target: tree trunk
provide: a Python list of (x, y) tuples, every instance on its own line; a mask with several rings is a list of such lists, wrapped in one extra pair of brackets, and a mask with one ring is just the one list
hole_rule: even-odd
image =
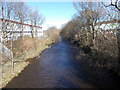
[(22, 31), (21, 36), (22, 38), (24, 34), (23, 29), (23, 24), (22, 27)]
[(120, 12), (118, 15), (118, 26), (117, 33), (118, 31), (117, 37), (118, 49), (118, 62), (120, 65)]
[(31, 29), (31, 35), (33, 39), (34, 37), (33, 31), (34, 31), (33, 27), (31, 27), (32, 31)]
[(95, 33), (94, 35), (95, 29), (93, 24), (92, 27), (92, 32), (93, 30), (92, 34), (93, 44), (93, 48), (95, 45)]
[(117, 39), (118, 47), (118, 61), (120, 65), (120, 29), (118, 29)]

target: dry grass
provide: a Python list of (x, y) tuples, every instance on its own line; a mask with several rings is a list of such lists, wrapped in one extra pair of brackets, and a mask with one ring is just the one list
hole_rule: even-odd
[(0, 54), (0, 63), (4, 63), (8, 61), (10, 60), (1, 53)]
[[(8, 41), (8, 43), (6, 43), (6, 45), (10, 50), (11, 48), (13, 52), (13, 55), (16, 56), (21, 54), (25, 52), (26, 51), (27, 51), (32, 48), (35, 48), (35, 41), (36, 39), (26, 36), (22, 38), (20, 36), (17, 40), (10, 42), (12, 41)], [(11, 42), (12, 44), (12, 48), (11, 47)]]

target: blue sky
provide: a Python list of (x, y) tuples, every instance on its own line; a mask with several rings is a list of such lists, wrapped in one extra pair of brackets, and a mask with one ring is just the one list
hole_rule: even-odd
[(44, 17), (45, 15), (46, 21), (44, 25), (42, 25), (44, 30), (45, 29), (46, 29), (51, 26), (57, 26), (59, 29), (61, 25), (69, 21), (75, 13), (76, 11), (73, 6), (73, 3), (71, 2), (26, 2), (26, 3), (30, 8), (34, 10), (35, 9), (36, 9), (41, 13), (43, 14)]

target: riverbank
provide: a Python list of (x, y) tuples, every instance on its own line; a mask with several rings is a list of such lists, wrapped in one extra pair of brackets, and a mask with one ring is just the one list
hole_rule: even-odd
[(86, 64), (88, 65), (92, 68), (94, 68), (97, 70), (95, 71), (100, 70), (101, 70), (105, 71), (110, 74), (112, 78), (113, 78), (118, 82), (120, 82), (120, 68), (118, 62), (117, 57), (109, 54), (110, 53), (99, 51), (100, 50), (95, 50), (95, 49), (88, 46), (81, 46), (81, 44), (79, 40), (78, 42), (73, 40), (67, 39), (65, 39), (75, 45), (82, 51), (82, 55), (80, 51), (79, 55), (77, 57), (78, 60), (81, 60), (81, 58), (84, 58), (82, 62), (84, 63), (88, 63)]
[[(87, 58), (86, 57), (82, 51), (74, 45), (67, 41), (62, 39), (57, 43), (51, 46), (51, 48), (49, 48), (40, 54), (40, 56), (36, 58), (33, 58), (32, 62), (25, 69), (25, 70), (20, 73), (18, 77), (14, 78), (12, 81), (7, 84), (5, 88), (93, 88), (97, 89), (102, 88), (112, 88), (119, 87), (119, 83), (113, 80), (111, 76), (103, 70), (97, 70), (94, 68), (92, 68), (88, 65), (85, 62)], [(79, 55), (79, 50), (81, 54), (81, 59), (79, 60), (78, 61), (76, 57)]]
[[(31, 58), (34, 58), (38, 56), (42, 51), (50, 47), (51, 44), (55, 43), (55, 42), (54, 38), (48, 37), (40, 39), (36, 38), (32, 39), (34, 38), (29, 37), (26, 37), (22, 38), (24, 39), (20, 38), (17, 40), (13, 42), (13, 46), (12, 50), (13, 52), (14, 68), (12, 65), (12, 61), (8, 59), (7, 61), (4, 57), (3, 59), (4, 59), (5, 62), (2, 64), (1, 68), (2, 67), (0, 70), (2, 76), (1, 77), (1, 87), (5, 87), (6, 86), (8, 82), (10, 82), (13, 78), (18, 76), (20, 72), (22, 72), (25, 68), (26, 67), (29, 65), (31, 60), (34, 60)], [(10, 48), (9, 44), (10, 45), (9, 43), (8, 43), (7, 47)], [(3, 55), (1, 56), (3, 57)]]

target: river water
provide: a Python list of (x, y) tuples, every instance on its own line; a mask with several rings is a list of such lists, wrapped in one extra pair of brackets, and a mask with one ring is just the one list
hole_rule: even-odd
[(44, 51), (38, 57), (33, 60), (32, 60), (31, 64), (26, 67), (21, 73), (10, 82), (7, 84), (6, 88), (96, 88), (109, 87), (107, 88), (114, 87), (118, 87), (119, 85), (109, 74), (103, 71), (97, 71), (84, 64), (76, 59), (76, 56), (80, 53), (78, 53), (80, 50), (70, 43), (64, 40), (60, 40), (59, 42), (51, 46), (51, 48), (49, 48)]

